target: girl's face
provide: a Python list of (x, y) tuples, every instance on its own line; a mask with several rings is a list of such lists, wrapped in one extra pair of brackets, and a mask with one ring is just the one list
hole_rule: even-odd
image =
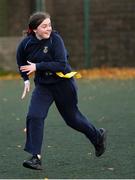
[(37, 38), (40, 39), (48, 39), (49, 38), (52, 31), (51, 21), (50, 18), (46, 18), (37, 28), (38, 29), (33, 30), (35, 33)]

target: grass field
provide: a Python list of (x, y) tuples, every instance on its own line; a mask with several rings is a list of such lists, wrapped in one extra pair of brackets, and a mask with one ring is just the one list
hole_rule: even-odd
[(44, 171), (35, 171), (26, 169), (22, 167), (22, 163), (25, 158), (30, 157), (27, 153), (23, 151), (23, 148), (25, 140), (25, 134), (23, 130), (25, 127), (25, 116), (27, 111), (30, 94), (23, 102), (20, 98), (23, 87), (23, 82), (19, 80), (1, 80), (0, 83), (0, 179), (42, 179), (46, 178), (53, 179), (135, 179), (135, 79), (129, 80), (112, 80), (98, 79), (96, 80), (78, 80), (78, 85), (79, 89), (78, 93), (79, 97), (79, 106), (82, 112), (98, 127), (103, 127), (107, 129), (108, 133), (108, 146), (105, 154), (99, 158), (94, 157), (94, 148), (85, 137), (85, 136), (73, 130), (66, 125), (57, 111), (56, 107), (53, 105), (50, 110), (45, 125), (45, 132), (42, 157), (43, 155), (43, 163)]

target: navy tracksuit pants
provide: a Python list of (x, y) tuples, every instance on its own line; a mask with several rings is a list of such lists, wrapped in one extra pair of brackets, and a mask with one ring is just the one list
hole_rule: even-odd
[(74, 129), (84, 134), (91, 142), (95, 147), (98, 143), (99, 137), (100, 139), (100, 134), (99, 130), (94, 127), (79, 110), (77, 106), (78, 99), (77, 98), (77, 87), (73, 78), (69, 79), (65, 79), (55, 84), (43, 85), (36, 85), (36, 86), (33, 92), (31, 100), (27, 117), (27, 134), (25, 148), (24, 150), (32, 154), (41, 154), (41, 149), (43, 137), (44, 125), (44, 121), (47, 116), (47, 115), (49, 108), (54, 101), (55, 103), (57, 108), (67, 125), (68, 125)]

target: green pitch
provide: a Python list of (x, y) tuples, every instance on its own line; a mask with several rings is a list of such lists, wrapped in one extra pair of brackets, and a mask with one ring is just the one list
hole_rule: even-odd
[(135, 80), (79, 80), (78, 83), (79, 106), (81, 111), (98, 127), (105, 127), (108, 131), (108, 145), (105, 154), (99, 158), (96, 158), (94, 154), (94, 148), (82, 134), (70, 128), (66, 125), (56, 109), (55, 105), (52, 106), (49, 112), (45, 125), (45, 132), (42, 156), (43, 156), (43, 163), (44, 171), (36, 171), (25, 169), (22, 165), (23, 160), (29, 156), (23, 149), (25, 138), (25, 134), (23, 130), (25, 127), (25, 116), (27, 111), (30, 94), (26, 99), (22, 100), (20, 99), (23, 87), (23, 82), (19, 80), (5, 81), (0, 80), (0, 85), (0, 179), (42, 179), (46, 178), (55, 179), (123, 179), (135, 179)]

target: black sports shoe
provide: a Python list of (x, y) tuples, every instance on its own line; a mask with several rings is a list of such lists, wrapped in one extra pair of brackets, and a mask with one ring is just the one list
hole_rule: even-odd
[(98, 158), (100, 156), (105, 152), (106, 148), (106, 140), (107, 134), (105, 129), (101, 128), (99, 130), (101, 134), (101, 140), (100, 138), (99, 143), (95, 148), (95, 154)]
[(41, 164), (41, 160), (36, 156), (38, 155), (33, 155), (29, 160), (25, 160), (23, 163), (23, 165), (24, 167), (36, 170), (42, 170)]

